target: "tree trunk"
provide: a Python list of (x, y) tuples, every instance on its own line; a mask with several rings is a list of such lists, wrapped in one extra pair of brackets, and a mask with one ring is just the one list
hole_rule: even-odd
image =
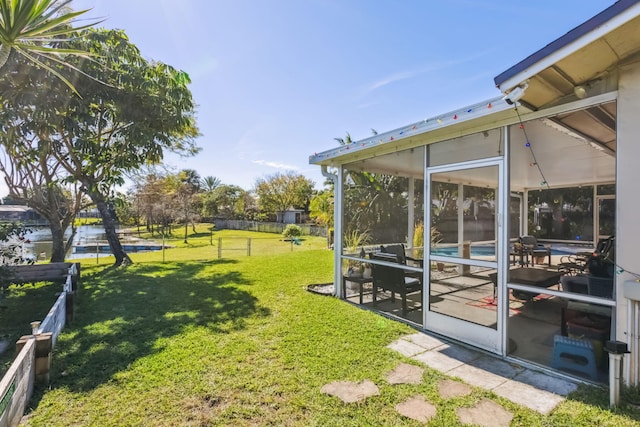
[(73, 242), (74, 239), (77, 233), (77, 227), (74, 223), (71, 227), (71, 233), (69, 237), (65, 243), (65, 254), (71, 249)]
[(52, 250), (51, 255), (50, 262), (64, 262), (66, 252), (64, 236), (64, 231), (59, 221), (51, 220), (49, 222), (50, 226), (50, 230), (52, 235)]
[(185, 222), (184, 239), (184, 243), (187, 244), (188, 242), (187, 237), (188, 239), (188, 221), (185, 217)]
[(126, 265), (131, 265), (133, 262), (124, 250), (118, 236), (117, 235), (115, 222), (105, 201), (101, 200), (102, 201), (96, 201), (96, 206), (100, 213), (105, 231), (106, 237), (110, 247), (110, 249), (115, 258), (115, 266)]

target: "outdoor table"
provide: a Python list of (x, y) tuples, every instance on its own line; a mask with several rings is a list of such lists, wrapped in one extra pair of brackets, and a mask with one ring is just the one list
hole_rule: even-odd
[(342, 293), (346, 299), (346, 281), (357, 283), (359, 286), (359, 302), (361, 306), (363, 303), (363, 290), (364, 284), (369, 283), (373, 283), (373, 277), (364, 277), (360, 276), (356, 277), (353, 276), (343, 275), (342, 280)]

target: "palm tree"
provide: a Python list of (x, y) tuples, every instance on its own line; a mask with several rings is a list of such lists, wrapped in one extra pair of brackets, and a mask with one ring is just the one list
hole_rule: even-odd
[(207, 192), (210, 192), (214, 190), (219, 187), (222, 183), (222, 182), (219, 178), (212, 176), (207, 176), (203, 178), (202, 177), (201, 185), (203, 189)]
[(348, 145), (352, 143), (353, 142), (349, 132), (346, 132), (346, 134), (345, 138), (333, 138), (341, 145)]
[(4, 66), (12, 50), (23, 56), (31, 62), (42, 67), (55, 75), (63, 81), (75, 92), (73, 85), (64, 76), (41, 60), (47, 59), (74, 69), (76, 68), (60, 59), (60, 55), (69, 55), (90, 56), (87, 52), (53, 47), (51, 43), (58, 41), (57, 36), (66, 36), (74, 31), (90, 27), (101, 21), (93, 22), (89, 24), (74, 28), (72, 25), (78, 16), (84, 14), (88, 10), (73, 11), (67, 7), (71, 0), (0, 0), (0, 69)]
[[(352, 143), (353, 141), (351, 136), (349, 132), (346, 132), (346, 134), (345, 138), (333, 138), (341, 145), (348, 145)], [(373, 128), (371, 130), (372, 135), (374, 136), (378, 135), (378, 131)]]

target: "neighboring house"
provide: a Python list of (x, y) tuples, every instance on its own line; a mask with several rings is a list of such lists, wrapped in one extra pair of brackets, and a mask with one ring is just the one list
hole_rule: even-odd
[[(577, 365), (574, 374), (604, 383), (609, 376), (602, 347), (607, 339), (626, 343), (631, 353), (625, 357), (624, 381), (636, 385), (640, 379), (640, 346), (639, 337), (640, 261), (639, 253), (640, 111), (640, 1), (621, 0), (497, 76), (493, 81), (503, 95), (341, 147), (310, 156), (310, 163), (322, 166), (323, 174), (335, 181), (335, 285), (340, 285), (348, 263), (359, 260), (358, 254), (343, 251), (345, 237), (359, 227), (368, 229), (373, 237), (367, 250), (392, 242), (384, 236), (405, 236), (404, 246), (411, 249), (416, 228), (422, 223), (438, 227), (446, 217), (445, 242), (451, 242), (452, 252), (435, 251), (436, 242), (424, 246), (424, 265), (433, 268), (404, 267), (422, 273), (424, 297), (414, 296), (414, 311), (404, 314), (380, 302), (378, 308), (407, 322), (516, 361), (551, 371), (565, 368), (553, 359), (560, 346), (553, 343), (557, 334), (589, 340), (599, 368), (596, 375)], [(548, 242), (553, 248), (561, 245), (588, 250), (614, 230), (615, 237), (615, 272), (604, 289), (595, 290), (588, 282), (580, 292), (553, 285), (558, 278), (527, 283), (513, 281), (517, 256), (513, 244), (518, 235), (536, 234), (540, 227), (534, 220), (533, 208), (549, 191), (568, 195), (586, 191), (591, 209), (584, 223), (572, 222), (556, 214), (564, 207), (562, 198), (550, 199), (551, 206), (541, 212), (563, 227), (572, 240)], [(397, 189), (381, 202), (362, 195), (363, 187), (355, 188), (353, 178), (362, 171), (393, 178)], [(378, 211), (380, 230), (375, 222), (363, 223), (367, 210), (373, 205), (380, 209), (395, 203), (398, 194), (405, 194), (402, 215), (392, 222)], [(471, 199), (496, 208), (482, 210), (494, 220), (479, 222), (465, 207)], [(343, 286), (336, 286), (337, 296), (345, 298)], [(513, 295), (527, 296), (534, 301), (524, 302)], [(429, 242), (429, 227), (425, 227), (424, 242)], [(494, 297), (485, 293), (495, 283)], [(484, 236), (482, 242), (468, 236)]]
[(0, 221), (19, 221), (24, 222), (43, 221), (42, 217), (34, 210), (28, 206), (22, 205), (0, 205)]
[(289, 224), (299, 224), (303, 222), (305, 210), (299, 209), (290, 208), (284, 211), (277, 212), (276, 217), (276, 222), (280, 223)]

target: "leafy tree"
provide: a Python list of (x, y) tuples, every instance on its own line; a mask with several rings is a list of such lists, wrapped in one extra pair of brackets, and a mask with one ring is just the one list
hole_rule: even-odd
[[(30, 136), (11, 134), (4, 134), (2, 149), (5, 155), (0, 158), (0, 170), (4, 175), (5, 182), (9, 190), (9, 194), (14, 202), (22, 202), (32, 208), (48, 221), (52, 237), (52, 243), (51, 262), (62, 262), (71, 246), (76, 233), (74, 219), (79, 211), (88, 207), (90, 203), (76, 185), (69, 184), (64, 182), (65, 175), (59, 164), (52, 159), (52, 154), (38, 144), (38, 139)], [(70, 225), (72, 230), (71, 235), (65, 240), (65, 233)]]
[(126, 193), (117, 192), (114, 196), (113, 199), (116, 215), (120, 223), (120, 224), (133, 225), (138, 224), (139, 218), (135, 209), (136, 207), (134, 201), (135, 197), (130, 190)]
[(11, 52), (14, 51), (23, 56), (26, 60), (47, 70), (58, 77), (71, 89), (75, 91), (73, 84), (57, 70), (48, 63), (45, 59), (73, 68), (71, 64), (61, 59), (60, 55), (74, 55), (88, 57), (87, 51), (51, 46), (59, 36), (66, 36), (75, 30), (79, 30), (93, 26), (98, 22), (94, 22), (75, 28), (71, 27), (77, 17), (83, 14), (88, 10), (74, 11), (67, 8), (72, 0), (0, 0), (0, 68), (4, 66)]
[(24, 257), (22, 247), (27, 241), (25, 237), (31, 230), (18, 223), (0, 223), (0, 287), (3, 291), (10, 283), (12, 273), (8, 267), (13, 265), (28, 264), (33, 264), (33, 259)]
[(212, 217), (217, 217), (227, 219), (236, 219), (245, 217), (246, 208), (251, 205), (251, 197), (245, 190), (238, 186), (230, 185), (222, 185), (203, 195), (203, 216)]
[(310, 204), (310, 218), (320, 225), (326, 227), (328, 240), (330, 245), (330, 235), (329, 231), (334, 225), (334, 193), (332, 189), (326, 189), (312, 196)]
[[(69, 181), (78, 182), (100, 212), (109, 244), (117, 265), (132, 263), (123, 249), (115, 230), (115, 220), (109, 208), (111, 191), (114, 187), (123, 184), (125, 174), (148, 164), (160, 163), (166, 150), (193, 156), (198, 150), (193, 140), (198, 134), (195, 122), (192, 96), (187, 86), (190, 82), (188, 75), (165, 64), (145, 60), (134, 44), (130, 43), (124, 32), (117, 30), (84, 30), (71, 39), (60, 41), (57, 47), (86, 51), (102, 57), (101, 64), (91, 61), (83, 61), (76, 57), (67, 60), (81, 72), (74, 73), (72, 81), (83, 97), (73, 96), (69, 88), (44, 69), (31, 69), (26, 72), (24, 63), (16, 62), (11, 66), (10, 77), (0, 81), (1, 102), (0, 121), (4, 136), (14, 134), (35, 136), (42, 148), (48, 150), (67, 172)], [(60, 69), (62, 65), (50, 63), (51, 67)], [(84, 73), (95, 78), (84, 78)]]
[(369, 231), (373, 240), (379, 242), (400, 242), (406, 239), (408, 211), (407, 206), (408, 202), (408, 179), (404, 177), (348, 170), (346, 174), (344, 186), (344, 212), (349, 212), (349, 216), (345, 218), (345, 225), (344, 229), (345, 235), (357, 231)]
[(262, 179), (258, 179), (255, 186), (255, 191), (258, 197), (259, 206), (261, 211), (268, 214), (275, 214), (286, 210), (292, 207), (306, 207), (311, 197), (313, 190), (313, 182), (302, 175), (290, 171), (286, 173), (277, 173)]
[(164, 229), (171, 221), (170, 193), (171, 195), (170, 181), (165, 175), (158, 172), (153, 172), (143, 177), (140, 181), (136, 183), (133, 193), (135, 200), (137, 215), (144, 219), (147, 231), (153, 234), (157, 231), (155, 227), (157, 225), (162, 227), (164, 233)]
[(169, 177), (172, 190), (172, 194), (176, 211), (181, 212), (182, 218), (184, 222), (184, 243), (188, 243), (188, 225), (191, 221), (195, 234), (195, 222), (193, 218), (195, 196), (200, 188), (201, 179), (198, 173), (194, 170), (190, 169), (186, 169), (173, 176)]

